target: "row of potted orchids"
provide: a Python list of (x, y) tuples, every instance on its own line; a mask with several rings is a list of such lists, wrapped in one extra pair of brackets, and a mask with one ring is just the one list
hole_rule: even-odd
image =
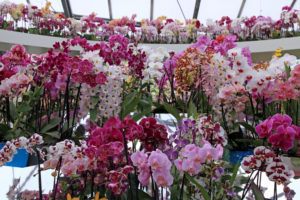
[[(298, 145), (300, 137), (299, 119), (300, 69), (295, 56), (277, 54), (267, 63), (254, 63), (251, 59), (251, 53), (248, 48), (237, 48), (235, 42), (236, 36), (219, 36), (214, 40), (203, 36), (181, 53), (167, 52), (162, 49), (139, 48), (136, 44), (131, 44), (129, 39), (120, 35), (111, 35), (108, 40), (91, 45), (86, 40), (78, 37), (54, 44), (48, 52), (40, 55), (27, 53), (23, 46), (17, 45), (0, 57), (0, 93), (1, 97), (0, 122), (1, 140), (6, 141), (5, 145), (0, 151), (0, 162), (1, 166), (12, 160), (18, 149), (22, 148), (38, 157), (39, 191), (19, 191), (20, 180), (16, 180), (7, 193), (8, 199), (64, 199), (68, 198), (93, 199), (206, 199), (263, 199), (262, 174), (266, 173), (270, 181), (274, 182), (274, 198), (277, 199), (277, 185), (284, 185), (284, 192), (287, 199), (292, 199), (295, 193), (288, 185), (297, 174), (286, 161), (285, 157), (299, 157)], [(239, 162), (230, 163), (229, 150), (236, 150), (241, 146), (254, 149), (253, 154), (240, 159)], [(52, 191), (44, 191), (41, 183), (43, 170), (51, 170), (54, 182)], [(173, 119), (168, 126), (162, 124), (158, 113), (166, 113), (172, 115)], [(74, 55), (70, 50), (70, 46), (78, 46), (82, 48), (79, 55)], [(240, 163), (245, 173), (238, 173)]]
[[(275, 20), (266, 16), (256, 16), (231, 19), (227, 16), (215, 21), (208, 19), (205, 25), (196, 19), (187, 19), (184, 24), (178, 20), (168, 18), (163, 16), (151, 21), (148, 19), (144, 19), (139, 22), (135, 20), (136, 15), (113, 20), (106, 22), (93, 13), (88, 16), (83, 16), (78, 20), (71, 18), (66, 18), (63, 14), (57, 13), (53, 13), (50, 9), (51, 3), (47, 2), (46, 6), (40, 9), (37, 6), (20, 4), (15, 4), (8, 1), (4, 1), (0, 3), (0, 26), (2, 29), (39, 34), (66, 37), (79, 36), (94, 40), (107, 40), (111, 35), (120, 34), (127, 37), (133, 42), (156, 43), (188, 43), (195, 42), (200, 35), (205, 35), (211, 38), (216, 38), (219, 34), (228, 35), (236, 35), (240, 41), (249, 40), (255, 40), (296, 36), (299, 36), (300, 12), (288, 6), (283, 7), (279, 17), (280, 18)], [(140, 27), (137, 27), (137, 23), (140, 23)]]

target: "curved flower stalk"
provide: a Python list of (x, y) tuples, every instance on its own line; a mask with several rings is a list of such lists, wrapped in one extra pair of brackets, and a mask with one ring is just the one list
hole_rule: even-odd
[[(256, 175), (250, 181), (254, 181), (257, 177), (259, 185), (257, 186), (261, 187), (261, 182), (259, 178), (262, 172), (265, 172), (270, 181), (274, 181), (274, 196), (277, 195), (276, 185), (284, 184), (284, 189), (285, 195), (288, 199), (296, 193), (287, 186), (292, 181), (290, 181), (294, 176), (294, 171), (289, 169), (287, 165), (283, 162), (282, 157), (275, 154), (275, 152), (267, 147), (259, 146), (254, 149), (254, 155), (250, 155), (243, 158), (241, 165), (242, 169), (244, 169), (246, 173), (250, 173), (252, 174), (256, 172)], [(243, 191), (243, 198), (246, 194), (249, 186), (246, 185), (245, 189), (247, 189)]]

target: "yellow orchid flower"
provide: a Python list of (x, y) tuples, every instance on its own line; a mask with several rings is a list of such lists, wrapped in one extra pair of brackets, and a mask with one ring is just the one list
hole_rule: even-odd
[(24, 5), (25, 4), (22, 3), (18, 4), (18, 8), (20, 11), (23, 10), (24, 6)]
[(18, 6), (16, 8), (12, 7), (11, 10), (11, 15), (14, 20), (18, 20), (19, 18), (23, 17), (23, 15), (22, 11), (24, 7), (24, 4), (20, 3), (22, 4), (18, 4)]
[(165, 16), (161, 16), (156, 19), (163, 21), (167, 19), (167, 17)]
[(69, 193), (67, 195), (67, 200), (80, 200), (79, 197), (74, 197), (73, 199)]
[(278, 58), (282, 56), (282, 49), (284, 48), (281, 47), (277, 49), (276, 50), (272, 57), (273, 58), (276, 56)]
[(188, 24), (186, 29), (187, 31), (187, 35), (190, 36), (191, 36), (191, 34), (193, 30), (195, 27), (195, 25), (193, 24)]
[(183, 22), (179, 21), (181, 20), (176, 19), (175, 20), (179, 25), (183, 25)]
[(100, 193), (98, 191), (95, 196), (95, 199), (91, 199), (94, 200), (99, 200), (99, 197)]
[(96, 19), (96, 16), (99, 15), (95, 12), (92, 12), (91, 15), (94, 15), (94, 19)]
[(51, 2), (47, 1), (47, 2), (44, 8), (41, 8), (41, 11), (43, 15), (50, 14), (51, 12), (50, 8), (51, 4)]
[(54, 16), (56, 19), (61, 19), (63, 16), (63, 14), (61, 13), (55, 13)]
[(100, 193), (101, 192), (97, 192), (95, 196), (95, 199), (91, 199), (94, 200), (109, 200), (107, 198), (103, 198), (99, 199)]
[(141, 26), (144, 27), (148, 26), (146, 22), (146, 19), (142, 19), (141, 22)]
[[(93, 200), (109, 200), (106, 198), (100, 198), (102, 199), (99, 198), (100, 194), (100, 192), (97, 192), (94, 199), (90, 199)], [(67, 195), (67, 200), (80, 200), (79, 197), (74, 197), (73, 199), (69, 193)]]

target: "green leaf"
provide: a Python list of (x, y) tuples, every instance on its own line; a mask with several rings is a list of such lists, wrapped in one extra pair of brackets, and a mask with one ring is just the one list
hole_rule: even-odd
[(151, 113), (152, 109), (150, 108), (147, 109), (141, 112), (136, 114), (132, 117), (130, 118), (133, 120), (137, 122), (139, 120), (144, 116), (145, 116), (150, 113)]
[(35, 89), (33, 93), (33, 99), (36, 100), (40, 98), (40, 97), (43, 93), (43, 87), (35, 87)]
[(253, 139), (247, 138), (243, 138), (241, 139), (235, 139), (236, 142), (247, 143), (248, 143), (248, 145), (250, 144), (254, 146), (262, 146), (263, 144), (263, 139)]
[(7, 124), (0, 124), (0, 133), (5, 132), (11, 129)]
[(17, 113), (15, 104), (12, 102), (10, 102), (9, 105), (10, 113), (10, 117), (14, 120), (17, 118), (18, 114)]
[(287, 77), (287, 80), (290, 76), (291, 68), (285, 64), (285, 69)]
[(21, 136), (24, 136), (24, 132), (21, 132), (23, 131), (19, 128), (18, 128), (15, 130), (11, 129), (9, 130), (7, 136), (5, 137), (9, 140), (11, 140), (17, 138)]
[(293, 148), (288, 151), (292, 152), (294, 154), (296, 154), (298, 150), (298, 140), (294, 140), (294, 144)]
[(239, 160), (238, 160), (234, 167), (233, 173), (230, 180), (230, 186), (232, 186), (236, 178), (238, 172), (239, 166)]
[(166, 104), (163, 105), (167, 112), (173, 115), (176, 119), (179, 124), (180, 121), (180, 117), (179, 113), (177, 109), (172, 107), (172, 106), (166, 103)]
[(230, 152), (228, 148), (229, 143), (228, 145), (227, 143), (227, 148), (224, 148), (223, 153), (222, 161), (223, 160), (229, 162), (230, 162)]
[(52, 131), (54, 132), (49, 132), (43, 133), (50, 136), (54, 138), (60, 139), (60, 133), (57, 131)]
[(99, 103), (99, 98), (97, 97), (93, 97), (91, 98), (93, 105), (97, 105), (98, 101)]
[(94, 123), (97, 118), (97, 109), (91, 109), (90, 112), (90, 120)]
[(187, 112), (189, 117), (192, 116), (192, 117), (196, 117), (197, 113), (197, 109), (195, 105), (191, 100), (188, 105), (188, 109)]
[(142, 86), (140, 88), (141, 90), (147, 87), (150, 83), (146, 83), (142, 84)]
[(7, 21), (3, 21), (2, 25), (3, 27), (3, 29), (8, 29), (6, 28), (10, 27), (10, 25), (11, 24), (7, 23)]
[(122, 119), (124, 119), (129, 113), (134, 111), (136, 106), (138, 105), (140, 101), (140, 97), (138, 96), (136, 95), (138, 95), (137, 91), (133, 91), (133, 92), (126, 96), (122, 104), (122, 111), (120, 117)]
[(262, 193), (255, 183), (252, 181), (251, 186), (251, 188), (255, 197), (255, 200), (264, 200), (265, 199)]
[(50, 35), (50, 30), (46, 28), (42, 28), (40, 32), (42, 35)]
[(135, 107), (139, 104), (140, 100), (140, 97), (137, 97), (131, 101), (130, 104), (129, 104), (125, 107), (123, 107), (123, 109), (121, 119), (123, 119), (129, 114), (134, 111), (135, 111)]
[[(139, 199), (144, 200), (152, 200), (153, 198), (147, 193), (142, 190), (138, 189), (138, 193)], [(126, 200), (134, 199), (137, 199), (136, 194), (136, 190), (137, 189), (133, 188), (132, 189), (133, 198), (131, 198), (131, 192), (129, 188), (128, 191), (127, 191), (129, 195), (127, 196), (130, 197)]]
[(237, 122), (236, 124), (242, 125), (244, 127), (248, 130), (257, 135), (258, 135), (255, 130), (256, 129), (247, 123), (245, 122)]
[(53, 118), (52, 118), (47, 125), (46, 125), (41, 129), (41, 133), (45, 133), (47, 132), (58, 125), (60, 123), (61, 119), (57, 117)]
[(80, 175), (76, 174), (72, 174), (68, 176), (71, 178), (80, 178)]
[(122, 108), (124, 109), (129, 105), (132, 103), (132, 102), (136, 97), (138, 93), (136, 92), (138, 91), (135, 91), (126, 96), (122, 104)]
[(22, 113), (26, 113), (32, 110), (32, 107), (25, 102), (24, 102), (19, 105), (18, 106), (16, 110), (17, 112)]
[(211, 200), (209, 195), (203, 186), (201, 186), (198, 182), (194, 180), (194, 178), (189, 175), (189, 174), (185, 172), (185, 175), (187, 179), (191, 182), (196, 185), (196, 186), (200, 191), (202, 195), (205, 200)]
[(30, 34), (38, 34), (38, 29), (36, 28), (29, 28), (28, 31)]
[(171, 200), (178, 200), (180, 195), (180, 189), (179, 185), (175, 185), (173, 184), (170, 189), (171, 196), (170, 194), (171, 198)]
[(26, 92), (25, 91), (24, 96), (32, 96), (33, 95), (33, 91), (30, 90)]
[(140, 103), (142, 106), (147, 106), (152, 105), (150, 100), (150, 103), (148, 99), (142, 99), (141, 98)]
[(291, 157), (291, 164), (298, 169), (300, 169), (300, 158), (298, 157)]
[(76, 130), (75, 132), (75, 136), (80, 138), (84, 136), (85, 132), (85, 129), (83, 125), (79, 125)]
[(11, 129), (8, 125), (4, 124), (0, 124), (0, 141), (6, 139), (8, 138), (6, 138), (9, 132), (7, 132)]

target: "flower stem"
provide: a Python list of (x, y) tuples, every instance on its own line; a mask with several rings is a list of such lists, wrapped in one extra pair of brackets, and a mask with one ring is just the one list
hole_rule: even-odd
[[(126, 164), (129, 165), (129, 160), (128, 151), (127, 142), (125, 134), (125, 130), (122, 131), (123, 136), (124, 146), (124, 150), (126, 158)], [(133, 199), (133, 195), (132, 186), (130, 173), (128, 173), (128, 180), (130, 189), (131, 199)], [(138, 196), (137, 197), (138, 199)]]
[(58, 172), (57, 176), (57, 180), (54, 188), (52, 189), (54, 189), (53, 194), (54, 192), (52, 199), (53, 200), (57, 199), (56, 198), (56, 191), (57, 193), (58, 184), (60, 176), (60, 170), (62, 161), (62, 157), (60, 157), (57, 165), (56, 169)]
[(181, 188), (180, 193), (180, 200), (183, 200), (184, 184), (185, 178), (185, 173), (183, 176)]
[[(254, 171), (252, 171), (248, 180), (246, 184), (244, 189), (243, 190), (242, 196), (241, 200), (243, 200), (248, 192), (250, 188), (250, 183), (249, 185), (251, 178), (252, 174), (253, 176)], [(258, 171), (254, 177), (251, 182), (254, 180), (255, 180), (256, 176), (257, 176), (259, 171)]]
[(76, 114), (77, 114), (78, 104), (80, 92), (81, 87), (81, 83), (80, 86), (78, 88), (77, 94), (76, 98), (74, 111), (73, 116), (72, 125), (72, 129), (74, 127)]
[(39, 199), (42, 200), (42, 181), (41, 176), (40, 161), (40, 154), (38, 150), (37, 151), (38, 165), (38, 178), (39, 192)]

